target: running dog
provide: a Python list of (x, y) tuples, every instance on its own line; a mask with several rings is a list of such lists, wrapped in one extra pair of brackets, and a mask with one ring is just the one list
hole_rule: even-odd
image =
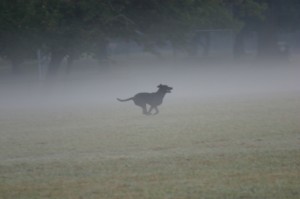
[[(155, 111), (154, 115), (159, 113), (159, 111), (157, 107), (162, 104), (165, 94), (170, 93), (173, 88), (166, 85), (163, 85), (161, 84), (157, 86), (158, 88), (157, 92), (151, 93), (139, 93), (132, 97), (127, 99), (121, 99), (117, 98), (118, 101), (123, 102), (133, 100), (135, 104), (136, 105), (141, 107), (144, 115), (151, 115), (152, 110), (154, 109)], [(147, 104), (150, 105), (150, 108), (147, 112)]]

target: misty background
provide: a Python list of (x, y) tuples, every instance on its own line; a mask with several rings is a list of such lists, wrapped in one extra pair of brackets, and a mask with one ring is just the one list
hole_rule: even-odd
[(130, 97), (139, 92), (155, 92), (159, 83), (167, 84), (175, 88), (173, 93), (167, 96), (169, 101), (203, 100), (222, 99), (241, 96), (246, 98), (256, 96), (299, 94), (300, 50), (299, 1), (293, 0), (239, 0), (225, 1), (187, 0), (165, 1), (151, 0), (147, 1), (129, 0), (87, 1), (65, 0), (41, 0), (15, 1), (1, 0), (0, 8), (0, 107), (54, 107), (90, 105), (97, 105), (101, 103), (119, 103), (114, 99)]
[[(0, 0), (0, 197), (5, 199), (60, 198), (99, 198), (103, 199), (122, 198), (156, 199), (177, 198), (246, 198), (299, 199), (300, 193), (300, 32), (300, 0)], [(135, 106), (132, 101), (121, 103), (116, 98), (127, 99), (140, 92), (156, 92), (158, 84), (165, 84), (173, 88), (172, 93), (167, 93), (157, 115), (144, 116), (141, 107)]]

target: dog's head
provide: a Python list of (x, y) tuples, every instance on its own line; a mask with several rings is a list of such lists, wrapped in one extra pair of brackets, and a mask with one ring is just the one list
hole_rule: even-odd
[(163, 85), (161, 84), (157, 86), (159, 89), (161, 91), (165, 93), (171, 93), (171, 91), (173, 88), (166, 85)]

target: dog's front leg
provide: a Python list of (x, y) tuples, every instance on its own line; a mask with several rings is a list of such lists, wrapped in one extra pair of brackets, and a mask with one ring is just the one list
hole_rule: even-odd
[(150, 106), (148, 113), (150, 115), (154, 107), (152, 106)]

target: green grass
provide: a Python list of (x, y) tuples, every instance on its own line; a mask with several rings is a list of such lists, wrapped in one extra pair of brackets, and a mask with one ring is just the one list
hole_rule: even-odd
[(58, 198), (65, 199), (98, 199), (143, 198), (147, 199), (186, 198), (192, 199), (207, 198), (239, 198), (243, 199), (262, 198), (267, 199), (300, 198), (300, 103), (299, 96), (289, 96), (283, 97), (273, 96), (264, 98), (204, 101), (185, 99), (181, 101), (165, 103), (161, 108), (161, 113), (156, 116), (142, 116), (140, 110), (131, 104), (117, 103), (95, 106), (43, 109), (16, 109), (2, 108), (0, 115), (0, 199), (10, 199)]

